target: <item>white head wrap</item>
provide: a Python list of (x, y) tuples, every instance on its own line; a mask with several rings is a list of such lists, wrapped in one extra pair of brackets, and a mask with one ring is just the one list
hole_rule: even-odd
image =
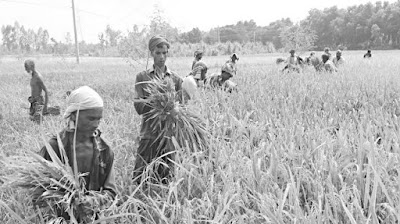
[(67, 99), (67, 108), (64, 114), (64, 118), (67, 119), (71, 114), (72, 113), (79, 110), (84, 110), (102, 107), (104, 106), (103, 100), (97, 92), (91, 88), (87, 86), (82, 86), (75, 90), (71, 92), (71, 93)]

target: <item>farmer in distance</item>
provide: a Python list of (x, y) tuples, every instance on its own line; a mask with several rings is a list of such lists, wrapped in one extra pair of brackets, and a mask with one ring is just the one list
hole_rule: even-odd
[[(75, 147), (77, 167), (79, 173), (87, 173), (88, 175), (84, 176), (86, 190), (100, 191), (104, 197), (104, 203), (111, 201), (115, 198), (116, 194), (115, 178), (114, 173), (114, 153), (101, 137), (101, 133), (98, 129), (99, 123), (103, 116), (103, 100), (94, 90), (87, 86), (83, 86), (71, 92), (67, 100), (67, 108), (63, 117), (68, 121), (67, 127), (62, 130), (59, 135), (64, 149), (68, 158), (70, 167), (73, 167), (73, 157), (74, 135), (76, 135)], [(60, 151), (56, 136), (49, 140), (49, 144), (57, 154), (60, 159), (61, 157)], [(43, 147), (39, 154), (47, 160), (51, 160), (46, 147)], [(68, 215), (63, 211), (57, 211), (57, 215), (69, 219)], [(91, 211), (81, 211), (91, 217)]]
[[(162, 127), (156, 130), (151, 127), (151, 120), (148, 113), (151, 109), (146, 103), (137, 101), (133, 103), (137, 113), (142, 116), (142, 120), (139, 145), (137, 151), (135, 167), (133, 177), (137, 184), (140, 184), (144, 173), (148, 164), (149, 164), (155, 159), (161, 157), (164, 163), (159, 165), (153, 174), (155, 175), (156, 180), (166, 184), (172, 175), (171, 169), (173, 164), (174, 157), (172, 153), (164, 157), (162, 151), (167, 152), (166, 143), (161, 144), (161, 138), (157, 138)], [(149, 41), (148, 48), (153, 58), (153, 65), (151, 69), (140, 72), (136, 77), (135, 88), (135, 100), (145, 99), (150, 95), (146, 90), (149, 81), (157, 79), (168, 81), (172, 81), (175, 86), (175, 91), (176, 91), (183, 96), (182, 83), (183, 80), (175, 73), (170, 70), (165, 64), (168, 57), (168, 53), (170, 46), (170, 44), (167, 39), (159, 35), (155, 35)], [(161, 151), (160, 149), (165, 149)]]
[(299, 66), (302, 62), (303, 61), (300, 57), (295, 54), (295, 50), (293, 49), (289, 51), (290, 55), (286, 60), (286, 66), (281, 70), (284, 71), (286, 70), (300, 72), (300, 68)]
[(194, 56), (195, 58), (192, 64), (192, 70), (193, 70), (196, 63), (201, 61), (201, 60), (203, 56), (203, 51), (199, 50), (197, 50), (194, 52)]
[[(42, 75), (38, 72), (36, 70), (34, 61), (30, 60), (26, 60), (24, 64), (25, 69), (27, 73), (31, 75), (30, 85), (31, 87), (31, 95), (28, 99), (29, 103), (31, 104), (30, 107), (30, 119), (38, 123), (42, 120), (43, 115), (47, 113), (47, 109), (49, 97), (48, 96), (48, 91), (43, 81), (43, 79)], [(43, 97), (42, 92), (44, 92), (45, 96), (46, 97)]]
[(372, 56), (371, 50), (369, 49), (368, 49), (366, 54), (364, 54), (363, 58), (371, 58)]
[(237, 60), (238, 62), (239, 58), (236, 53), (234, 53), (231, 55), (229, 60), (225, 62), (224, 67), (226, 64), (230, 64), (232, 66), (233, 70), (233, 73), (235, 73), (231, 75), (236, 75), (237, 71), (237, 67), (236, 62)]
[(232, 78), (235, 73), (234, 70), (233, 65), (229, 63), (226, 63), (221, 69), (221, 74), (217, 74), (215, 73), (213, 74), (205, 80), (206, 86), (213, 89), (223, 89), (224, 91), (231, 92), (236, 89), (236, 84), (228, 79)]

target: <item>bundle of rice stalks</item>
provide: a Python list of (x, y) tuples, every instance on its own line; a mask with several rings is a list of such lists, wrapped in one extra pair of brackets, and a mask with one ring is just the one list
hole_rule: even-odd
[(187, 99), (184, 91), (175, 91), (175, 83), (170, 79), (162, 80), (156, 79), (152, 81), (149, 81), (146, 89), (149, 93), (149, 97), (143, 100), (151, 109), (145, 116), (148, 123), (149, 121), (154, 134), (157, 135), (157, 139), (161, 139), (161, 145), (164, 145), (166, 140), (168, 149), (174, 149), (173, 138), (175, 138), (180, 147), (188, 147), (191, 151), (204, 150), (208, 147), (208, 132), (202, 119), (198, 116), (186, 105), (184, 103)]
[(54, 219), (49, 223), (58, 222), (64, 218), (70, 219), (71, 223), (76, 223), (84, 221), (92, 220), (93, 216), (99, 211), (106, 198), (98, 192), (86, 190), (83, 177), (86, 174), (81, 174), (75, 173), (68, 163), (68, 158), (64, 152), (61, 153), (63, 161), (60, 160), (51, 146), (47, 145), (47, 150), (52, 160), (48, 161), (36, 154), (31, 153), (26, 156), (7, 157), (0, 162), (8, 169), (4, 179), (6, 180), (5, 186), (16, 188), (21, 188), (27, 191), (28, 195), (32, 196), (32, 201), (35, 206), (39, 206), (48, 219)]

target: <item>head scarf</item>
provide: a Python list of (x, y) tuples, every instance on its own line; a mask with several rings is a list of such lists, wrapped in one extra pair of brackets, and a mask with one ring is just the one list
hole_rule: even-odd
[(100, 108), (104, 106), (103, 100), (97, 92), (91, 88), (87, 86), (83, 86), (71, 92), (67, 99), (67, 108), (64, 114), (65, 119), (69, 118), (72, 113), (79, 110), (85, 110), (89, 109)]
[(170, 44), (167, 39), (163, 37), (160, 35), (156, 35), (152, 37), (149, 41), (148, 47), (150, 51), (150, 52), (154, 52), (153, 51), (157, 46), (158, 45), (162, 43), (166, 44), (169, 49), (170, 45)]

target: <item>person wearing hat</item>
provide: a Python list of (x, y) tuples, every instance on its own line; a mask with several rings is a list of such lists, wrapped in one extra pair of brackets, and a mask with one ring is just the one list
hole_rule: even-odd
[(206, 72), (207, 74), (208, 69), (207, 65), (203, 62), (202, 61), (198, 61), (193, 67), (192, 71), (188, 74), (191, 75), (192, 75), (196, 82), (197, 86), (199, 86), (204, 85), (204, 81), (206, 77)]
[[(158, 137), (160, 132), (153, 130), (152, 125), (152, 119), (150, 118), (148, 112), (152, 109), (145, 103), (140, 101), (140, 99), (145, 99), (150, 95), (146, 90), (150, 82), (155, 79), (168, 80), (173, 82), (178, 95), (179, 95), (181, 100), (190, 98), (188, 94), (182, 89), (182, 78), (172, 71), (166, 65), (170, 44), (167, 39), (159, 35), (155, 35), (149, 41), (148, 48), (153, 59), (153, 64), (151, 68), (141, 72), (136, 76), (135, 89), (135, 99), (134, 106), (137, 113), (142, 116), (139, 145), (137, 151), (135, 166), (133, 176), (134, 181), (140, 185), (143, 174), (146, 169), (147, 165), (151, 163), (154, 159), (161, 157), (162, 162), (154, 172), (154, 177), (158, 182), (167, 183), (172, 174), (170, 171), (173, 164), (174, 157), (171, 153), (166, 156), (164, 156), (159, 148), (165, 149), (166, 145), (162, 145), (167, 143)], [(161, 126), (159, 130), (164, 129)]]
[(192, 64), (192, 71), (194, 68), (195, 64), (201, 60), (203, 56), (203, 51), (199, 50), (197, 50), (194, 52), (194, 56), (195, 58)]
[[(99, 191), (104, 197), (98, 199), (104, 204), (109, 204), (115, 197), (117, 193), (115, 182), (114, 169), (114, 156), (113, 152), (105, 141), (100, 137), (101, 133), (98, 128), (103, 115), (104, 104), (102, 99), (96, 91), (87, 86), (82, 86), (71, 92), (67, 99), (67, 108), (64, 114), (64, 118), (67, 122), (67, 126), (59, 133), (60, 140), (55, 136), (49, 140), (49, 144), (59, 158), (63, 161), (62, 153), (59, 147), (62, 146), (68, 159), (70, 167), (73, 167), (74, 157), (76, 157), (77, 168), (77, 172), (83, 174), (88, 173), (83, 177), (86, 190)], [(92, 211), (80, 211), (79, 219), (82, 221), (86, 220), (93, 216)], [(51, 157), (49, 153), (48, 148), (44, 145), (39, 154), (47, 160), (51, 162)], [(57, 216), (68, 220), (70, 218), (68, 214), (60, 209), (56, 210)], [(92, 203), (89, 201), (82, 203)]]
[(234, 75), (236, 75), (237, 70), (236, 61), (240, 60), (239, 59), (239, 58), (236, 53), (234, 53), (229, 57), (231, 58), (227, 61), (225, 63), (222, 67), (221, 70), (222, 72), (222, 68), (227, 64), (230, 64), (232, 66)]
[(345, 62), (344, 58), (342, 56), (342, 52), (341, 50), (337, 50), (336, 54), (336, 58), (335, 56), (332, 61), (333, 61), (333, 64), (337, 67), (338, 67)]
[[(228, 79), (232, 78), (235, 73), (234, 72), (233, 64), (227, 63), (221, 68), (221, 74), (217, 74), (215, 73), (211, 75), (212, 76), (206, 78), (205, 82), (207, 87), (214, 89), (223, 89), (229, 91), (227, 92), (231, 92), (230, 88), (227, 87), (231, 86), (235, 86), (236, 88), (236, 85), (230, 84), (234, 82), (226, 82), (231, 80)], [(229, 86), (226, 84), (229, 83)]]
[(371, 58), (372, 56), (371, 50), (369, 49), (368, 48), (366, 55), (365, 53), (363, 57), (366, 58)]

